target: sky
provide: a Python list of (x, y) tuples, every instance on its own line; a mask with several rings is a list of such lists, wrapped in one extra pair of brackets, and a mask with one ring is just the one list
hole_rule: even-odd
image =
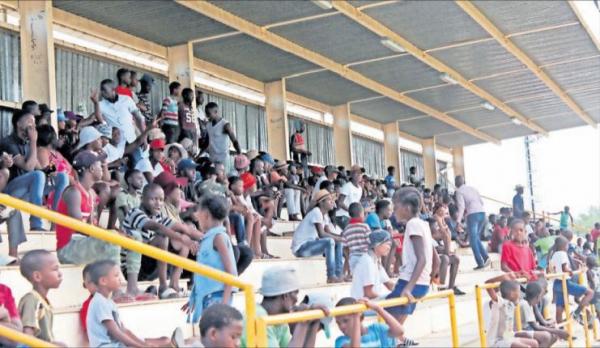
[[(556, 212), (561, 210), (565, 205), (569, 205), (575, 218), (582, 213), (586, 213), (590, 205), (600, 206), (600, 130), (587, 126), (551, 132), (548, 137), (541, 137), (531, 146), (533, 171), (534, 191), (536, 202), (536, 211)], [(527, 187), (526, 174), (526, 163), (524, 137), (503, 140), (501, 146), (488, 143), (464, 147), (464, 151), (466, 179), (467, 183), (477, 188), (481, 194), (506, 202), (512, 202), (515, 185), (521, 184)], [(488, 211), (496, 210), (500, 206), (490, 201), (485, 201)], [(530, 198), (526, 195), (526, 208), (530, 207)]]

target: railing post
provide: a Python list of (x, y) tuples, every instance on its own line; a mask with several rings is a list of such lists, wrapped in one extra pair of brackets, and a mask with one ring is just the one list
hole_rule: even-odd
[[(268, 346), (267, 329), (267, 325), (265, 319), (262, 317), (258, 317), (260, 318), (256, 318), (256, 347), (261, 348), (269, 347)], [(250, 345), (247, 346), (251, 347)]]
[(567, 331), (569, 334), (568, 343), (568, 347), (571, 348), (573, 347), (573, 340), (572, 335), (573, 337), (572, 321), (570, 317), (569, 295), (567, 285), (567, 274), (562, 274), (562, 285), (564, 304), (564, 309), (566, 320)]
[(453, 293), (448, 296), (449, 310), (450, 322), (451, 326), (452, 344), (453, 348), (458, 348), (459, 346), (459, 340), (456, 315), (456, 309), (455, 296)]
[[(581, 315), (582, 315), (582, 319), (584, 327), (585, 340), (586, 348), (592, 347), (591, 346), (591, 341), (588, 324), (587, 309), (588, 308), (583, 308)], [(580, 270), (579, 274), (578, 275), (578, 281), (579, 285), (584, 285), (584, 281), (583, 270)]]
[(483, 313), (482, 294), (481, 289), (477, 284), (475, 287), (476, 300), (477, 310), (478, 323), (480, 342), (480, 347), (484, 348), (487, 347), (486, 333), (485, 333)]
[(515, 311), (514, 316), (516, 324), (516, 327), (517, 331), (521, 331), (522, 330), (521, 313), (520, 309), (520, 305), (518, 302), (515, 307)]
[(591, 305), (592, 318), (593, 328), (594, 339), (597, 340), (598, 340), (598, 327), (596, 317), (597, 319), (597, 314), (595, 309), (595, 305)]
[(252, 286), (248, 285), (243, 289), (245, 296), (246, 318), (246, 328), (247, 336), (246, 338), (248, 347), (256, 347), (256, 307), (255, 298)]

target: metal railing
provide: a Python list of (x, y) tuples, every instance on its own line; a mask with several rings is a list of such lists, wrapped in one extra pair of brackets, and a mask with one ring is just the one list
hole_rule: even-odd
[[(309, 310), (297, 312), (259, 317), (256, 319), (257, 341), (258, 347), (268, 347), (267, 332), (267, 326), (272, 325), (286, 324), (317, 320), (325, 317), (325, 314), (320, 310)], [(435, 299), (448, 298), (448, 306), (451, 330), (452, 342), (452, 347), (456, 348), (459, 347), (459, 339), (457, 327), (455, 296), (453, 290), (446, 290), (427, 295), (417, 300), (417, 303)], [(351, 314), (361, 313), (369, 309), (363, 304), (355, 304), (336, 307), (330, 310), (330, 316), (334, 317)], [(384, 308), (408, 304), (409, 302), (406, 297), (397, 298), (378, 301), (376, 303)]]
[(11, 341), (20, 343), (26, 345), (27, 347), (44, 348), (53, 348), (58, 346), (52, 343), (42, 340), (30, 335), (28, 335), (20, 331), (5, 326), (0, 323), (0, 337), (5, 337), (11, 340)]
[[(0, 194), (0, 204), (11, 207), (17, 210), (33, 215), (92, 237), (144, 255), (204, 276), (223, 283), (243, 290), (245, 297), (245, 301), (247, 329), (247, 342), (249, 347), (255, 347), (255, 328), (256, 308), (254, 291), (251, 284), (241, 281), (238, 277), (206, 266), (155, 247), (128, 238), (113, 231), (109, 231), (93, 225), (88, 224), (76, 219), (12, 197), (5, 194)], [(16, 331), (4, 329), (0, 331), (0, 335), (15, 341), (29, 344), (20, 340), (24, 338), (23, 334), (17, 336)], [(40, 344), (34, 344), (35, 348)]]
[[(564, 302), (564, 311), (566, 320), (562, 324), (566, 327), (566, 331), (569, 333), (568, 344), (569, 348), (573, 348), (573, 328), (570, 309), (569, 296), (567, 289), (567, 280), (571, 275), (568, 273), (553, 273), (544, 275), (545, 279), (549, 280), (554, 279), (561, 279)], [(487, 340), (486, 329), (484, 323), (482, 290), (486, 289), (495, 289), (500, 286), (500, 282), (475, 285), (475, 291), (478, 321), (478, 325), (480, 341), (480, 347), (484, 348), (487, 347)], [(586, 344), (587, 348), (591, 347), (591, 344), (588, 325), (588, 320), (586, 310), (582, 310), (582, 315)], [(515, 323), (517, 331), (522, 330), (522, 326), (520, 308), (518, 302), (515, 308)], [(583, 277), (584, 269), (572, 272), (572, 275), (578, 274), (579, 278), (579, 283), (583, 284)], [(520, 278), (515, 280), (522, 283), (527, 283), (527, 278)], [(593, 333), (596, 335), (596, 328)], [(594, 327), (595, 329), (595, 319), (594, 321)]]

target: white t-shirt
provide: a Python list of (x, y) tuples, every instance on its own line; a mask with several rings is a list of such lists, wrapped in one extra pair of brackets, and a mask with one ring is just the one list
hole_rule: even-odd
[[(363, 191), (359, 184), (357, 188), (352, 182), (348, 182), (340, 189), (340, 194), (345, 196), (344, 203), (347, 208), (350, 204), (355, 202), (360, 203), (362, 196)], [(339, 208), (336, 213), (337, 216), (345, 216), (349, 217), (349, 213), (346, 210)]]
[(524, 299), (523, 298), (520, 302), (522, 329), (526, 329), (528, 325), (528, 323), (532, 322), (536, 322), (536, 320), (534, 310), (532, 306)]
[(105, 99), (101, 100), (99, 104), (102, 116), (109, 126), (119, 128), (122, 135), (121, 142), (133, 143), (136, 138), (136, 130), (133, 113), (139, 111), (134, 101), (128, 96), (122, 95), (118, 95), (118, 99), (114, 104)]
[(315, 207), (307, 214), (298, 226), (295, 231), (293, 235), (291, 250), (296, 253), (302, 245), (306, 242), (315, 240), (319, 238), (317, 229), (315, 224), (318, 223), (324, 226), (326, 222), (324, 217), (319, 207)]
[(559, 273), (563, 271), (563, 266), (561, 265), (565, 264), (569, 265), (569, 260), (568, 255), (566, 251), (558, 251), (553, 254), (553, 255), (550, 261), (550, 265), (553, 267), (554, 271), (555, 272)]
[(487, 343), (488, 347), (498, 346), (498, 342), (502, 342), (505, 344), (511, 342), (514, 337), (514, 319), (515, 305), (511, 302), (506, 300), (499, 296), (498, 295), (497, 302), (491, 302), (490, 320), (486, 328), (487, 338)]
[(409, 281), (417, 262), (417, 258), (415, 252), (410, 236), (418, 236), (422, 238), (425, 255), (425, 266), (417, 281), (417, 285), (429, 285), (430, 281), (430, 275), (432, 270), (433, 248), (433, 240), (428, 222), (415, 217), (410, 219), (406, 225), (402, 256), (402, 266), (399, 278), (403, 280)]
[(104, 146), (103, 150), (107, 155), (107, 163), (111, 163), (119, 159), (123, 158), (124, 153), (125, 149), (125, 144), (126, 143), (122, 142), (121, 143), (116, 146), (116, 147), (109, 143), (105, 146)]
[(526, 233), (528, 236), (535, 233), (534, 232), (534, 231), (531, 225), (530, 224), (526, 224), (525, 227)]
[(380, 298), (386, 295), (391, 291), (384, 284), (390, 280), (386, 272), (380, 262), (370, 253), (364, 253), (359, 259), (354, 269), (351, 290), (351, 297), (358, 299), (364, 298), (364, 287), (366, 286), (373, 285), (373, 290), (378, 296)]

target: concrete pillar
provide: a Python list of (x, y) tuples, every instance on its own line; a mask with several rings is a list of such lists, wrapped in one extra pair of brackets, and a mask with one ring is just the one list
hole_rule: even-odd
[[(453, 164), (454, 176), (462, 175), (464, 178), (465, 176), (463, 147), (461, 146), (462, 147), (458, 147), (452, 148)], [(453, 177), (448, 179), (453, 180)]]
[(430, 138), (422, 140), (423, 150), (423, 155), (425, 186), (432, 189), (437, 182), (437, 172), (436, 149), (435, 138)]
[(190, 88), (194, 89), (194, 65), (193, 46), (190, 42), (176, 46), (169, 47), (167, 48), (168, 68), (168, 74), (169, 82), (177, 81), (182, 84), (182, 88)]
[(400, 175), (401, 169), (399, 148), (398, 141), (398, 130), (399, 130), (397, 122), (393, 122), (384, 125), (384, 148), (386, 171), (388, 166), (393, 166), (396, 168), (395, 175), (396, 182), (400, 182)]
[[(51, 109), (56, 110), (55, 56), (52, 26), (53, 20), (52, 1), (29, 0), (27, 1), (19, 1), (20, 27), (21, 67), (21, 76), (23, 92), (23, 100), (34, 100), (39, 103), (47, 103)], [(56, 113), (53, 113), (52, 123), (56, 128)]]
[(289, 134), (288, 125), (288, 121), (286, 105), (286, 93), (285, 80), (284, 79), (265, 84), (266, 107), (268, 146), (269, 152), (274, 158), (285, 161), (290, 159), (288, 145)]
[(334, 120), (333, 127), (334, 149), (322, 149), (325, 151), (334, 151), (335, 164), (345, 166), (348, 170), (352, 165), (352, 135), (350, 127), (350, 115), (349, 104), (344, 104), (332, 108), (332, 113)]

